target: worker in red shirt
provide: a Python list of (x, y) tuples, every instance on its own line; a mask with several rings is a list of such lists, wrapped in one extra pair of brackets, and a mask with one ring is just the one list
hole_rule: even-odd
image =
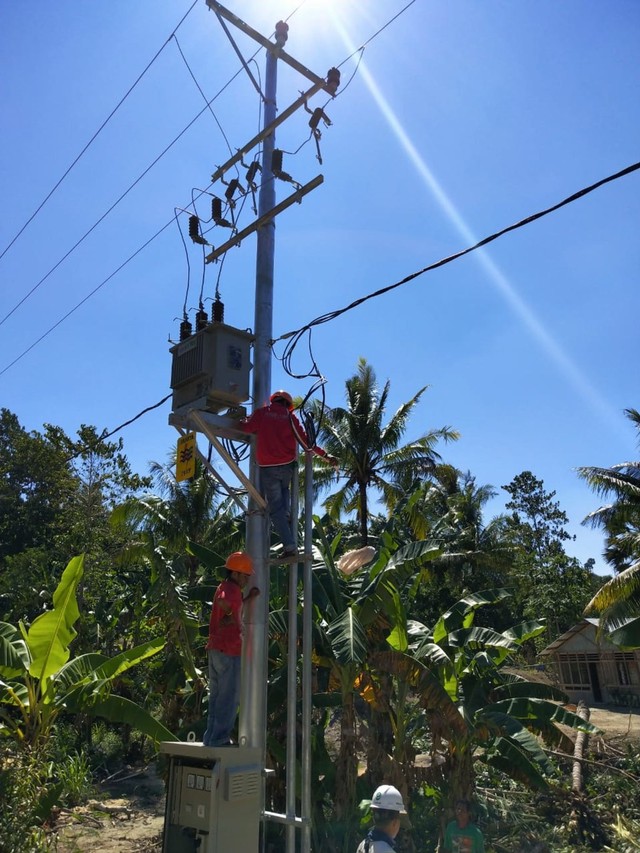
[(243, 594), (253, 572), (252, 560), (247, 553), (235, 552), (228, 556), (225, 564), (227, 576), (218, 587), (213, 599), (207, 648), (209, 675), (209, 698), (207, 728), (202, 741), (205, 746), (231, 746), (231, 735), (238, 710), (240, 691), (242, 636), (242, 615), (243, 601), (259, 594), (258, 587), (252, 587), (245, 598)]
[(311, 446), (307, 434), (293, 411), (293, 400), (288, 392), (279, 389), (270, 396), (270, 404), (254, 411), (251, 416), (238, 422), (238, 429), (257, 436), (256, 458), (260, 471), (261, 490), (267, 502), (272, 524), (282, 541), (285, 558), (297, 555), (290, 517), (290, 490), (294, 465), (297, 459), (298, 445), (313, 452), (337, 468), (337, 460), (317, 445)]

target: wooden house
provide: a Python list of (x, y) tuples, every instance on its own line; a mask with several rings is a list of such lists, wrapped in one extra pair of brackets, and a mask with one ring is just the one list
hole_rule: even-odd
[(597, 638), (599, 620), (595, 618), (585, 618), (559, 637), (541, 652), (541, 657), (555, 664), (560, 684), (573, 702), (583, 699), (590, 705), (599, 704), (621, 705), (640, 708), (640, 650), (624, 652), (603, 637)]

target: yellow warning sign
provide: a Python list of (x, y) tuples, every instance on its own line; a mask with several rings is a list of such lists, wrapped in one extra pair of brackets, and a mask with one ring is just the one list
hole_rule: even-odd
[(195, 474), (196, 450), (196, 432), (191, 432), (179, 438), (177, 443), (176, 464), (176, 481), (180, 482), (193, 477)]

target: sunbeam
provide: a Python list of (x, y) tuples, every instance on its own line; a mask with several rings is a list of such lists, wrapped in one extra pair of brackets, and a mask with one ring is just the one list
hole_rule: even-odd
[[(584, 374), (543, 326), (540, 321), (489, 256), (485, 249), (479, 249), (473, 255), (485, 272), (489, 280), (502, 296), (536, 342), (553, 361), (574, 389), (618, 437), (626, 441), (626, 434), (620, 422), (620, 414), (598, 392)], [(474, 245), (480, 239), (473, 233), (441, 186), (408, 136), (369, 71), (364, 60), (359, 62), (359, 71), (371, 94), (394, 134), (425, 184), (467, 245)], [(354, 53), (357, 49), (347, 32), (336, 16), (332, 19), (339, 34), (350, 53)]]

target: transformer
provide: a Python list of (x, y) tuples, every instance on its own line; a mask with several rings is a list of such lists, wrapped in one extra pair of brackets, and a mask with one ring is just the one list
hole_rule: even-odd
[(195, 408), (216, 414), (225, 409), (236, 406), (250, 398), (249, 374), (251, 369), (250, 349), (254, 337), (250, 331), (237, 329), (215, 321), (171, 347), (172, 359), (171, 386), (173, 393), (173, 411), (178, 412), (187, 408)]

